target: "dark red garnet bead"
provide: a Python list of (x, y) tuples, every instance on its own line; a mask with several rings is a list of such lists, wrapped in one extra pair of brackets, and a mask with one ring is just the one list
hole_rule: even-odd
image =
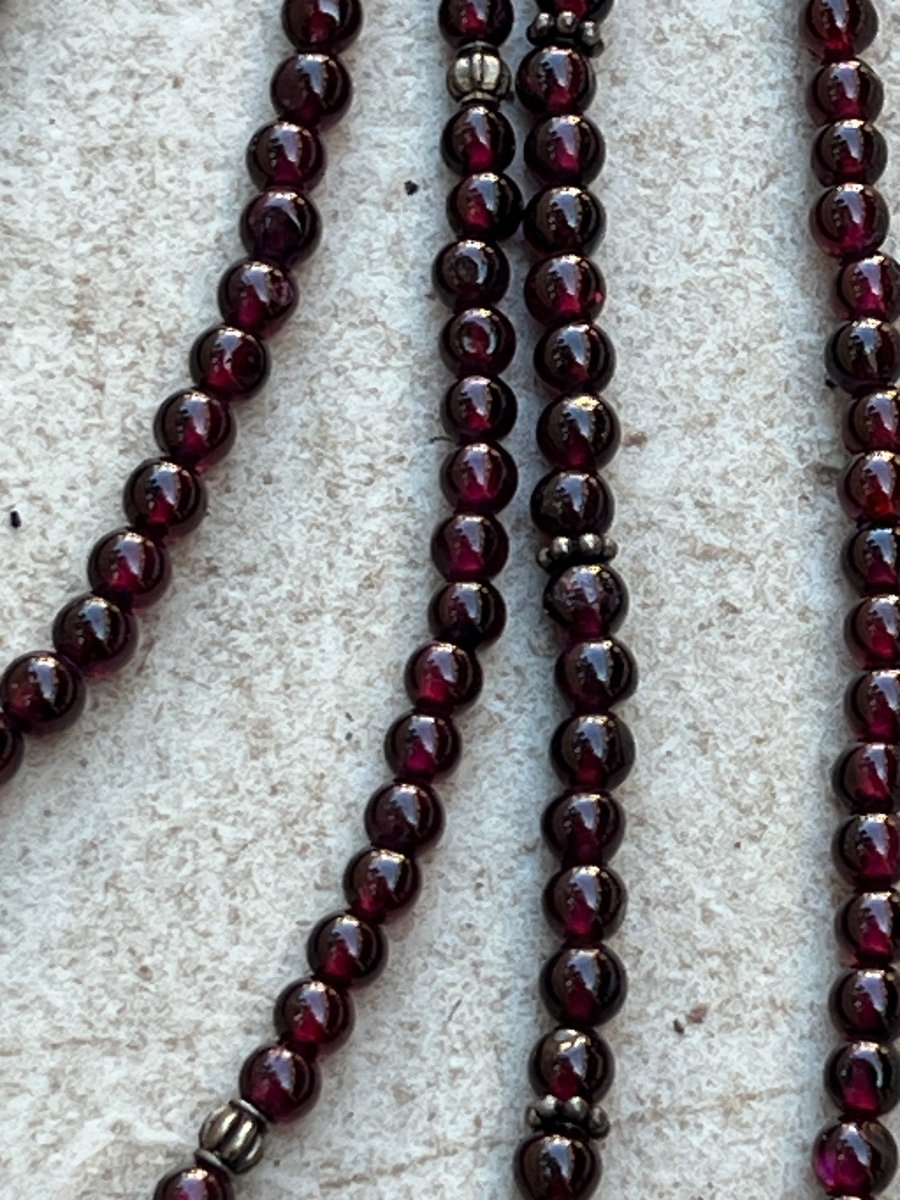
[(450, 718), (435, 712), (414, 710), (402, 716), (393, 723), (385, 736), (384, 745), (385, 758), (393, 774), (399, 778), (429, 781), (450, 771), (456, 766), (460, 751), (459, 736)]
[(583, 388), (600, 390), (610, 382), (615, 371), (616, 359), (614, 348), (604, 331), (588, 321), (570, 321), (546, 332), (536, 345), (533, 358), (535, 370), (539, 378), (554, 391), (570, 391)]
[(888, 887), (900, 878), (900, 818), (895, 814), (860, 814), (850, 818), (835, 833), (832, 848), (833, 859), (840, 874), (858, 890), (876, 890)]
[(132, 657), (136, 649), (138, 636), (136, 623), (128, 611), (102, 596), (86, 593), (73, 600), (58, 613), (53, 625), (52, 638), (56, 650), (85, 676), (98, 677), (124, 666)]
[(278, 1043), (260, 1047), (246, 1059), (241, 1069), (239, 1085), (241, 1097), (256, 1108), (268, 1121), (279, 1124), (289, 1123), (299, 1118), (312, 1107), (318, 1096), (320, 1082), (318, 1072), (312, 1060), (283, 1044)]
[(874, 451), (858, 456), (849, 466), (843, 479), (839, 494), (845, 512), (852, 519), (864, 519), (868, 521), (889, 521), (900, 516), (900, 456), (888, 451)]
[(871, 123), (852, 119), (836, 122), (823, 128), (814, 142), (812, 153), (812, 168), (820, 182), (827, 187), (846, 182), (875, 183), (884, 172), (888, 157), (885, 139)]
[(83, 677), (76, 667), (56, 653), (49, 651), (37, 651), (19, 657), (8, 666), (0, 679), (0, 704), (7, 719), (21, 731), (36, 736), (58, 733), (67, 728), (80, 716), (85, 704), (85, 687)]
[(849, 899), (835, 916), (835, 933), (840, 947), (851, 963), (859, 966), (890, 965), (900, 953), (900, 896), (895, 890), (876, 892), (862, 892)]
[(283, 187), (291, 189), (310, 190), (321, 180), (326, 164), (325, 150), (315, 131), (292, 122), (277, 120), (266, 125), (256, 132), (249, 144), (246, 159), (248, 171), (253, 181), (260, 189)]
[(241, 236), (244, 247), (252, 256), (289, 268), (306, 258), (314, 251), (320, 236), (320, 219), (313, 203), (298, 191), (286, 188), (275, 188), (262, 192), (248, 204), (241, 217)]
[(900, 530), (891, 525), (881, 527), (860, 529), (849, 536), (843, 549), (842, 563), (845, 574), (855, 589), (863, 593), (891, 592), (900, 589)]
[(321, 980), (303, 979), (290, 984), (278, 995), (274, 1010), (274, 1024), (282, 1043), (308, 1059), (336, 1049), (347, 1040), (353, 1027), (354, 1011), (350, 995)]
[(472, 649), (494, 642), (502, 633), (506, 620), (506, 607), (501, 595), (493, 585), (484, 580), (459, 580), (442, 586), (435, 592), (430, 602), (428, 611), (429, 627), (435, 636)]
[(437, 842), (444, 828), (444, 812), (437, 795), (422, 783), (396, 782), (378, 790), (369, 800), (365, 812), (365, 830), (373, 845), (413, 855)]
[(829, 1010), (833, 1023), (840, 1034), (849, 1039), (857, 1038), (892, 1042), (900, 1031), (900, 990), (895, 972), (890, 968), (865, 967), (848, 970), (840, 975), (832, 988), (829, 999)]
[(625, 815), (620, 805), (612, 796), (602, 792), (576, 791), (566, 791), (549, 803), (542, 816), (542, 833), (547, 844), (565, 866), (584, 864), (601, 865), (613, 857), (623, 841), (625, 826)]
[(861, 741), (878, 742), (900, 742), (900, 670), (880, 669), (861, 673), (850, 683), (845, 696), (845, 713), (854, 735)]
[(525, 56), (517, 72), (516, 83), (517, 94), (523, 106), (531, 112), (542, 115), (554, 115), (583, 112), (593, 99), (596, 83), (595, 74), (589, 60), (573, 47), (555, 44), (535, 49)]
[(870, 743), (853, 745), (838, 758), (832, 773), (832, 782), (836, 795), (849, 810), (855, 812), (871, 812), (894, 811), (900, 804), (900, 748), (887, 744)]
[(188, 1167), (176, 1169), (168, 1174), (160, 1181), (155, 1190), (153, 1200), (234, 1200), (234, 1192), (227, 1171), (217, 1169), (207, 1162), (202, 1162)]
[(287, 37), (299, 50), (340, 50), (351, 44), (358, 34), (363, 19), (359, 0), (285, 0), (282, 9), (282, 22)]
[(585, 641), (572, 641), (563, 651), (556, 663), (556, 682), (563, 694), (578, 712), (604, 711), (633, 694), (637, 684), (637, 669), (633, 659), (625, 646), (613, 639), (608, 638)]
[(543, 1036), (533, 1048), (529, 1062), (530, 1085), (538, 1096), (548, 1094), (562, 1100), (582, 1099), (594, 1103), (602, 1099), (612, 1084), (615, 1072), (614, 1058), (606, 1042), (592, 1031), (560, 1027)]
[(578, 393), (560, 397), (545, 407), (538, 422), (537, 439), (540, 450), (552, 465), (577, 469), (595, 469), (604, 465), (614, 456), (619, 446), (621, 435), (620, 426), (616, 413), (602, 397), (591, 393)]
[(140, 608), (150, 605), (161, 596), (169, 584), (171, 571), (168, 553), (162, 544), (147, 535), (136, 530), (124, 528), (108, 533), (94, 545), (89, 556), (87, 572), (91, 588), (98, 594), (108, 597), (123, 608)]
[(550, 879), (543, 893), (543, 910), (549, 925), (569, 945), (592, 945), (611, 935), (620, 927), (625, 915), (627, 899), (625, 887), (619, 876), (609, 868), (596, 865), (579, 865), (564, 869)]
[(441, 487), (448, 501), (455, 510), (475, 512), (498, 512), (508, 505), (515, 493), (517, 482), (517, 473), (514, 460), (501, 446), (485, 442), (467, 442), (446, 458), (441, 471)]
[(280, 267), (259, 260), (245, 259), (233, 265), (224, 275), (218, 288), (218, 301), (221, 314), (227, 323), (260, 337), (270, 337), (281, 327), (295, 309), (297, 302), (297, 291), (292, 277)]
[(605, 156), (605, 143), (598, 127), (585, 116), (574, 112), (566, 112), (546, 117), (534, 125), (528, 135), (524, 147), (524, 158), (527, 166), (541, 183), (589, 183), (602, 169)]
[(848, 614), (844, 629), (846, 642), (851, 653), (860, 666), (870, 668), (879, 667), (900, 666), (900, 594), (885, 594), (862, 599)]
[(814, 1144), (812, 1159), (813, 1170), (824, 1190), (831, 1196), (859, 1196), (881, 1191), (893, 1179), (897, 1164), (897, 1147), (890, 1133), (879, 1122), (870, 1120), (854, 1121), (834, 1120), (825, 1126), (818, 1135)]
[(412, 702), (418, 707), (430, 708), (448, 713), (457, 708), (466, 706), (477, 698), (482, 686), (482, 672), (474, 653), (450, 642), (430, 642), (413, 653), (408, 662), (405, 673), (406, 690)]
[(614, 513), (614, 500), (602, 477), (591, 472), (567, 470), (556, 470), (544, 477), (537, 485), (532, 495), (530, 508), (533, 522), (539, 530), (551, 536), (576, 536), (588, 532), (603, 533), (610, 527)]
[(875, 120), (883, 109), (884, 91), (880, 78), (867, 64), (857, 59), (849, 59), (829, 63), (820, 68), (811, 82), (807, 96), (807, 106), (814, 121), (819, 125), (846, 119)]
[(504, 253), (497, 246), (475, 239), (461, 239), (443, 248), (435, 259), (432, 276), (435, 289), (444, 302), (455, 310), (472, 306), (490, 305), (500, 300), (508, 289), (510, 278), (509, 263)]
[(858, 258), (875, 252), (886, 238), (890, 223), (889, 211), (882, 195), (869, 185), (854, 183), (843, 183), (826, 190), (811, 210), (810, 226), (813, 237), (821, 249), (830, 256), (840, 258)]
[(522, 215), (522, 201), (520, 189), (507, 175), (492, 172), (479, 172), (466, 176), (450, 193), (447, 200), (447, 217), (452, 229), (459, 237), (499, 241), (509, 238), (517, 231)]
[(517, 1150), (514, 1167), (517, 1186), (525, 1200), (581, 1200), (591, 1195), (601, 1176), (600, 1160), (588, 1140), (577, 1136), (574, 1132), (540, 1132), (525, 1140)]
[(485, 307), (470, 307), (456, 313), (444, 326), (440, 341), (440, 349), (443, 360), (449, 370), (461, 376), (472, 374), (500, 375), (508, 366), (515, 351), (515, 334), (509, 319), (498, 310)]
[(512, 390), (501, 380), (478, 375), (462, 378), (453, 384), (444, 395), (441, 412), (443, 426), (448, 433), (463, 441), (499, 440), (507, 436), (514, 426), (517, 415), (517, 403)]
[(627, 980), (624, 967), (618, 957), (605, 946), (589, 947), (564, 947), (546, 962), (541, 975), (542, 998), (548, 1010), (555, 1019), (579, 1027), (591, 1027), (609, 1021), (621, 1008), (627, 995)]
[(900, 266), (894, 258), (881, 252), (848, 262), (841, 269), (836, 279), (832, 294), (832, 300), (835, 310), (840, 317), (847, 319), (870, 317), (892, 322), (900, 315)]
[(895, 381), (900, 374), (900, 334), (893, 325), (875, 318), (863, 318), (841, 325), (830, 339), (826, 347), (825, 362), (829, 379), (852, 394)]
[(21, 735), (11, 720), (0, 712), (0, 784), (7, 782), (16, 772), (21, 764), (24, 749)]
[(627, 593), (621, 577), (611, 568), (602, 564), (578, 564), (567, 568), (547, 584), (544, 594), (544, 607), (550, 617), (573, 635), (593, 637), (613, 633), (626, 616), (628, 604)]
[(524, 297), (529, 311), (536, 320), (547, 325), (569, 320), (588, 320), (598, 315), (603, 306), (606, 294), (605, 281), (593, 261), (576, 254), (564, 254), (541, 260), (532, 267), (525, 282)]
[(442, 35), (451, 46), (458, 47), (475, 42), (486, 42), (497, 47), (509, 36), (513, 21), (513, 9), (510, 0), (441, 0), (438, 18)]
[(893, 1109), (900, 1098), (900, 1060), (892, 1047), (874, 1042), (852, 1042), (834, 1050), (825, 1066), (824, 1079), (826, 1089), (841, 1113), (855, 1117), (876, 1117)]
[(326, 129), (343, 115), (349, 105), (352, 89), (349, 75), (339, 59), (326, 53), (305, 52), (287, 58), (274, 73), (271, 84), (271, 97), (273, 105), (280, 116), (290, 121), (316, 129)]
[(556, 730), (551, 741), (550, 754), (551, 762), (560, 779), (569, 786), (591, 789), (603, 789), (616, 786), (628, 775), (634, 760), (634, 743), (630, 731), (621, 719), (610, 713), (578, 714), (564, 721)]
[(267, 379), (269, 371), (269, 357), (265, 346), (252, 334), (234, 326), (220, 325), (211, 328), (197, 338), (191, 350), (190, 359), (190, 370), (193, 381), (199, 388), (232, 400), (246, 399), (258, 392)]
[(123, 495), (123, 506), (128, 521), (137, 528), (156, 537), (181, 537), (196, 528), (206, 513), (206, 493), (202, 481), (189, 467), (164, 459), (149, 459), (140, 465), (127, 480)]
[(548, 255), (571, 252), (590, 254), (597, 246), (605, 233), (606, 223), (605, 210), (593, 193), (577, 185), (551, 186), (537, 193), (528, 204), (523, 219), (523, 234), (532, 247), (540, 253)]
[(228, 403), (224, 398), (193, 389), (178, 392), (168, 397), (156, 412), (153, 429), (156, 442), (166, 457), (200, 472), (207, 469), (223, 458), (234, 444), (236, 428)]
[(441, 151), (444, 162), (452, 170), (461, 175), (480, 172), (502, 172), (511, 164), (515, 155), (515, 137), (509, 121), (495, 106), (479, 103), (464, 105), (446, 124), (441, 138)]
[(800, 17), (800, 34), (807, 47), (817, 56), (826, 60), (844, 58), (857, 54), (869, 46), (877, 34), (878, 20), (876, 11), (870, 0), (807, 0)]
[(851, 400), (844, 409), (843, 436), (846, 448), (853, 454), (869, 450), (900, 451), (900, 394), (895, 389), (889, 388), (864, 393)]
[(344, 892), (351, 910), (365, 920), (375, 924), (380, 924), (399, 915), (411, 906), (419, 893), (420, 881), (418, 868), (412, 858), (397, 851), (374, 847), (363, 851), (350, 861), (344, 875)]
[(337, 913), (324, 918), (311, 931), (307, 944), (307, 954), (311, 970), (319, 978), (339, 988), (364, 986), (374, 981), (382, 971), (387, 959), (387, 944), (379, 928), (350, 913)]
[(440, 524), (433, 534), (431, 545), (432, 559), (439, 572), (449, 581), (479, 580), (495, 576), (502, 570), (508, 555), (508, 538), (502, 526), (491, 515), (474, 513), (456, 513)]

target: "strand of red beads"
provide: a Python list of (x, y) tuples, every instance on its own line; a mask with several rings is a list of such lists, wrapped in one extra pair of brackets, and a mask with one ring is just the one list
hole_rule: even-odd
[(900, 394), (893, 386), (900, 372), (900, 337), (892, 324), (900, 314), (900, 264), (880, 250), (889, 226), (887, 204), (874, 186), (886, 164), (885, 141), (873, 124), (883, 106), (883, 88), (875, 72), (857, 57), (877, 34), (877, 14), (870, 0), (809, 0), (802, 6), (801, 38), (821, 64), (808, 89), (808, 109), (819, 129), (812, 152), (812, 167), (824, 189), (811, 210), (811, 230), (820, 248), (838, 262), (832, 302), (842, 322), (826, 344), (826, 368), (830, 382), (845, 395), (844, 442), (852, 457), (839, 490), (844, 509), (857, 526), (845, 546), (844, 570), (861, 597), (844, 624), (847, 646), (862, 672), (849, 684), (845, 707), (856, 743), (840, 756), (833, 773), (835, 794), (851, 815), (837, 830), (833, 844), (834, 865), (854, 891), (837, 915), (836, 938), (848, 964), (830, 994), (830, 1014), (842, 1041), (825, 1066), (825, 1086), (839, 1113), (816, 1137), (812, 1159), (815, 1175), (827, 1195), (866, 1200), (887, 1187), (897, 1167), (897, 1145), (878, 1119), (900, 1099), (900, 1061), (891, 1043), (900, 1031), (900, 983), (892, 965), (900, 950), (900, 896), (893, 886), (900, 877), (900, 547)]
[(226, 270), (217, 289), (221, 320), (196, 338), (188, 357), (192, 385), (168, 397), (157, 411), (152, 431), (161, 455), (143, 461), (124, 484), (123, 507), (127, 524), (101, 537), (90, 553), (87, 570), (89, 589), (59, 610), (52, 627), (53, 648), (25, 654), (8, 665), (0, 680), (0, 784), (12, 778), (23, 756), (23, 735), (42, 736), (64, 730), (77, 719), (85, 705), (85, 681), (118, 670), (130, 660), (137, 646), (136, 613), (160, 598), (170, 581), (169, 543), (197, 528), (206, 511), (205, 471), (230, 451), (236, 435), (231, 405), (257, 394), (269, 373), (268, 341), (297, 307), (297, 291), (291, 270), (314, 251), (319, 238), (320, 219), (307, 193), (321, 180), (326, 158), (319, 134), (343, 115), (351, 97), (351, 81), (337, 54), (354, 40), (361, 23), (359, 0), (284, 0), (283, 26), (296, 51), (276, 69), (270, 91), (278, 118), (255, 133), (247, 150), (247, 168), (259, 191), (243, 211), (239, 228), (246, 255)]
[(533, 46), (516, 73), (519, 99), (535, 120), (524, 147), (525, 163), (539, 185), (524, 211), (523, 231), (537, 257), (524, 283), (527, 308), (543, 330), (534, 349), (534, 371), (552, 395), (538, 421), (537, 441), (551, 468), (531, 494), (531, 514), (544, 540), (538, 559), (551, 576), (544, 594), (545, 609), (565, 634), (566, 644), (556, 664), (556, 682), (573, 711), (552, 736), (551, 761), (566, 789), (547, 806), (542, 821), (544, 837), (559, 863), (543, 894), (544, 916), (563, 944), (544, 964), (540, 983), (544, 1003), (557, 1025), (536, 1043), (530, 1059), (530, 1079), (538, 1098), (526, 1114), (533, 1133), (517, 1148), (515, 1175), (525, 1200), (573, 1200), (590, 1195), (600, 1177), (601, 1163), (594, 1141), (607, 1135), (608, 1121), (599, 1103), (612, 1083), (615, 1066), (609, 1046), (594, 1030), (620, 1010), (627, 992), (626, 969), (605, 941), (622, 923), (626, 904), (625, 884), (608, 865), (624, 834), (624, 814), (609, 790), (626, 777), (634, 758), (631, 734), (611, 708), (632, 694), (638, 677), (629, 651), (612, 636), (626, 615), (627, 595), (622, 579), (608, 566), (616, 547), (607, 534), (614, 513), (613, 498), (599, 470), (613, 457), (620, 439), (616, 413), (601, 394), (615, 371), (614, 347), (595, 322), (605, 299), (605, 282), (590, 256), (604, 233), (605, 211), (588, 186), (602, 167), (605, 149), (601, 132), (584, 114), (596, 85), (590, 57), (601, 52), (600, 26), (612, 7), (612, 0), (539, 0), (541, 11), (528, 31)]
[[(275, 1001), (275, 1039), (253, 1051), (240, 1069), (238, 1094), (204, 1122), (195, 1161), (160, 1180), (153, 1200), (233, 1200), (232, 1178), (252, 1168), (261, 1158), (268, 1125), (294, 1122), (313, 1106), (319, 1091), (319, 1061), (347, 1040), (353, 1024), (352, 991), (376, 980), (387, 960), (387, 943), (381, 926), (410, 908), (420, 888), (417, 854), (436, 843), (444, 824), (443, 810), (432, 784), (456, 765), (461, 745), (451, 714), (477, 698), (483, 677), (475, 651), (499, 637), (505, 623), (505, 605), (492, 580), (505, 564), (508, 538), (495, 516), (513, 497), (517, 482), (515, 464), (499, 442), (513, 427), (517, 401), (499, 375), (513, 358), (513, 328), (495, 306), (509, 286), (509, 266), (498, 243), (516, 232), (522, 211), (518, 187), (502, 173), (516, 152), (513, 130), (497, 106), (509, 91), (509, 73), (497, 52), (512, 27), (511, 0), (441, 0), (440, 29), (457, 53), (448, 75), (448, 87), (460, 106), (441, 136), (443, 159), (463, 177), (448, 197), (447, 212), (457, 240), (440, 251), (433, 266), (436, 288), (453, 312), (439, 339), (442, 358), (457, 378), (444, 397), (441, 419), (458, 444), (442, 464), (441, 485), (453, 511), (433, 532), (432, 559), (445, 581), (433, 595), (428, 614), (433, 639), (411, 655), (404, 678), (413, 708), (390, 726), (383, 747), (393, 779), (370, 798), (364, 816), (369, 845), (349, 862), (342, 878), (347, 907), (323, 918), (310, 933), (307, 946), (309, 975), (288, 985)], [(303, 10), (308, 20), (350, 10), (346, 0), (291, 0), (290, 11)]]

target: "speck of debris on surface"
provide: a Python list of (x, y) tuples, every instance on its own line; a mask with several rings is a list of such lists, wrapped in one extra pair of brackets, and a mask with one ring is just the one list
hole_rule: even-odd
[(709, 1005), (702, 1003), (698, 1003), (693, 1006), (687, 1014), (687, 1021), (692, 1024), (702, 1024), (706, 1018), (709, 1012)]
[(404, 183), (404, 188), (407, 195), (411, 196), (415, 194), (419, 191), (419, 185), (411, 180), (406, 180)]
[(685, 1033), (685, 1025), (677, 1018), (673, 1020), (673, 1029), (677, 1034), (682, 1035)]
[(9, 524), (14, 529), (20, 529), (22, 525), (22, 520), (20, 514), (16, 509), (12, 509), (9, 514)]

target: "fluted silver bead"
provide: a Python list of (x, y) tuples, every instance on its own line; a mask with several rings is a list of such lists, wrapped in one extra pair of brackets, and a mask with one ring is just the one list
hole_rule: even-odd
[(455, 101), (462, 103), (481, 101), (503, 101), (511, 95), (512, 83), (510, 71), (500, 56), (496, 48), (486, 43), (474, 43), (459, 50), (448, 71), (447, 80), (448, 90)]
[(232, 1100), (215, 1111), (204, 1121), (199, 1134), (200, 1149), (235, 1175), (247, 1172), (259, 1162), (263, 1154), (267, 1124), (264, 1118), (253, 1106), (242, 1100)]
[(526, 1110), (526, 1121), (531, 1128), (540, 1129), (563, 1125), (577, 1128), (593, 1139), (598, 1140), (605, 1138), (609, 1134), (610, 1126), (606, 1111), (598, 1104), (592, 1105), (582, 1098), (578, 1097), (568, 1100), (562, 1100), (549, 1094), (541, 1097)]
[(618, 545), (611, 536), (592, 533), (587, 533), (576, 537), (556, 536), (546, 545), (540, 548), (537, 554), (537, 562), (546, 572), (553, 573), (563, 566), (578, 562), (609, 562), (618, 554)]

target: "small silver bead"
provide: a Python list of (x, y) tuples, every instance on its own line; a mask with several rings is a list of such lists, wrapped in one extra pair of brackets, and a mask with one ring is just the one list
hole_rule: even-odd
[(565, 11), (558, 14), (556, 18), (556, 28), (558, 33), (563, 37), (572, 37), (574, 34), (579, 23), (576, 15), (569, 11)]
[(452, 98), (459, 103), (480, 100), (502, 101), (511, 95), (512, 83), (510, 71), (494, 47), (486, 43), (474, 43), (459, 51), (447, 74), (447, 85)]
[(585, 561), (610, 561), (618, 552), (618, 545), (615, 540), (607, 535), (590, 534), (581, 534), (577, 540), (577, 548), (579, 555), (583, 556)]
[(608, 1115), (601, 1105), (595, 1104), (590, 1110), (585, 1126), (590, 1137), (596, 1140), (601, 1140), (607, 1137), (611, 1128)]
[(589, 20), (580, 23), (575, 31), (575, 40), (580, 49), (590, 56), (595, 56), (603, 52), (604, 46), (600, 22)]
[(548, 544), (540, 548), (537, 553), (537, 561), (540, 567), (551, 574), (563, 563), (569, 560), (576, 552), (576, 544), (574, 540), (566, 537), (559, 536), (553, 538)]
[(541, 568), (550, 573), (569, 563), (580, 562), (609, 562), (618, 554), (618, 544), (610, 536), (590, 533), (580, 535), (576, 538), (561, 536), (555, 537), (537, 552), (537, 561)]
[(527, 38), (532, 45), (541, 46), (553, 38), (556, 28), (556, 21), (552, 14), (545, 12), (540, 12), (533, 20), (527, 31)]
[(253, 1106), (242, 1100), (232, 1100), (213, 1112), (204, 1122), (199, 1134), (200, 1156), (205, 1154), (234, 1174), (241, 1174), (248, 1171), (260, 1161), (264, 1148), (264, 1137), (267, 1127), (265, 1119)]
[(526, 1121), (531, 1128), (536, 1129), (551, 1127), (566, 1126), (582, 1131), (587, 1136), (596, 1140), (604, 1139), (610, 1131), (610, 1124), (606, 1112), (599, 1104), (591, 1105), (585, 1099), (578, 1097), (564, 1101), (550, 1095), (544, 1095), (526, 1109)]

